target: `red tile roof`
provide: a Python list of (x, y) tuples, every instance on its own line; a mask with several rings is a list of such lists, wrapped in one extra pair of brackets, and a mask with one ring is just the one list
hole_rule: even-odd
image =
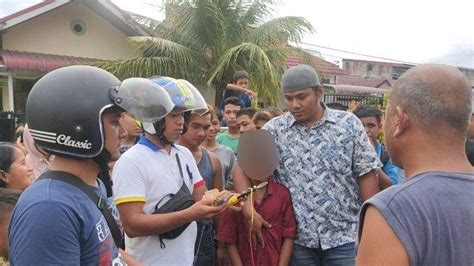
[[(309, 55), (310, 64), (314, 67), (322, 74), (343, 75), (348, 75), (348, 73), (342, 69), (340, 68), (335, 64), (331, 63), (313, 55)], [(301, 55), (297, 54), (291, 54), (287, 59), (285, 63), (288, 67), (295, 66), (301, 64), (305, 60), (303, 60)]]
[(64, 66), (78, 64), (85, 64), (90, 63), (101, 60), (97, 59), (80, 57), (66, 56), (62, 55), (46, 54), (27, 52), (13, 51), (0, 51), (0, 65), (4, 65), (5, 69), (16, 70), (27, 70), (34, 71), (47, 72)]
[(385, 78), (366, 78), (358, 76), (341, 76), (337, 78), (337, 84), (353, 85), (360, 86), (373, 87), (377, 88), (381, 86), (386, 82), (388, 83), (388, 86), (392, 86), (391, 85), (390, 81)]

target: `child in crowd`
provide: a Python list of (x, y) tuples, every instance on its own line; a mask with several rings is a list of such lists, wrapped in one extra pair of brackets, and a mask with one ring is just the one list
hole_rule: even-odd
[[(250, 107), (251, 105), (252, 98), (256, 98), (257, 93), (248, 88), (249, 82), (249, 74), (245, 71), (238, 71), (235, 72), (232, 80), (232, 84), (227, 84), (224, 94), (223, 99), (233, 96), (238, 97), (243, 101), (245, 107)], [(220, 107), (223, 109), (223, 106)]]
[(296, 234), (296, 223), (289, 190), (282, 185), (273, 181), (272, 174), (277, 168), (278, 161), (275, 143), (271, 134), (263, 130), (248, 131), (241, 136), (241, 141), (239, 145), (238, 160), (239, 164), (251, 181), (253, 186), (257, 186), (263, 182), (269, 182), (266, 186), (249, 195), (246, 204), (253, 204), (255, 209), (272, 226), (262, 231), (265, 247), (259, 246), (252, 246), (248, 224), (241, 212), (226, 211), (222, 214), (217, 236), (218, 240), (225, 243), (229, 256), (232, 265), (288, 265), (290, 260), (293, 246), (293, 239)]
[(239, 130), (240, 134), (242, 134), (245, 132), (252, 130), (256, 130), (256, 126), (254, 122), (254, 117), (256, 113), (256, 110), (250, 107), (249, 107), (241, 109), (239, 112), (238, 111), (236, 116), (237, 118), (237, 123)]
[(240, 134), (239, 129), (237, 122), (236, 116), (239, 111), (243, 108), (243, 104), (242, 100), (237, 97), (230, 97), (225, 99), (223, 104), (224, 112), (223, 116), (228, 128), (228, 130), (218, 135), (216, 140), (218, 144), (224, 145), (232, 149), (236, 154), (239, 141)]

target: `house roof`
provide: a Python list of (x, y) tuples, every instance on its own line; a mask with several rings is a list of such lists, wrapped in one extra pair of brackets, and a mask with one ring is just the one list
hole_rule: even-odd
[[(148, 35), (129, 15), (114, 4), (109, 0), (83, 0), (81, 2), (99, 15), (107, 20), (128, 36), (144, 35)], [(70, 3), (75, 0), (45, 0), (42, 2), (9, 15), (0, 19), (0, 31), (2, 31), (19, 24), (41, 15), (55, 9)]]
[[(348, 75), (348, 73), (342, 69), (337, 66), (337, 65), (324, 60), (324, 59), (315, 56), (310, 54), (306, 54), (309, 56), (309, 63), (315, 67), (321, 74), (346, 75)], [(287, 59), (285, 63), (289, 67), (298, 65), (304, 62), (303, 57), (305, 55), (295, 54), (291, 54)]]
[(99, 59), (88, 58), (59, 55), (28, 52), (10, 51), (4, 51), (0, 50), (0, 66), (8, 70), (24, 70), (46, 72), (65, 66), (70, 65), (81, 64), (85, 64), (100, 61)]
[(388, 79), (384, 78), (366, 78), (358, 76), (352, 76), (346, 75), (348, 76), (342, 76), (338, 77), (337, 82), (339, 84), (352, 85), (370, 87), (378, 88), (384, 84), (385, 82), (389, 86), (391, 86), (391, 82)]
[(388, 89), (383, 89), (371, 87), (361, 86), (352, 85), (336, 84), (323, 84), (324, 88), (325, 87), (327, 92), (330, 92), (327, 90), (333, 90), (333, 92), (337, 94), (364, 95), (376, 95), (381, 96), (385, 93), (389, 91)]

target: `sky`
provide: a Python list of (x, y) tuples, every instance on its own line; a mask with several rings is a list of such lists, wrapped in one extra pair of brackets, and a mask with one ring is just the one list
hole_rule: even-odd
[[(304, 36), (300, 47), (319, 53), (326, 60), (340, 64), (343, 58), (359, 59), (377, 61), (388, 61), (379, 58), (392, 59), (409, 63), (443, 63), (463, 67), (474, 68), (474, 14), (472, 1), (468, 0), (433, 1), (425, 0), (357, 0), (328, 0), (324, 1), (310, 0), (279, 0), (274, 9), (274, 16), (300, 16), (305, 18), (313, 25), (315, 32)], [(120, 8), (157, 19), (163, 19), (162, 0), (113, 0)], [(40, 1), (36, 0), (0, 0), (0, 18)], [(355, 54), (371, 55), (376, 57), (359, 56)], [(341, 52), (336, 50), (348, 51)]]

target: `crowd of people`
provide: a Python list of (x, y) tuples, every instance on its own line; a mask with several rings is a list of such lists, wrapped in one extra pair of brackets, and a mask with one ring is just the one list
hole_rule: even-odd
[(185, 80), (168, 77), (132, 78), (121, 81), (104, 70), (89, 66), (69, 66), (52, 71), (38, 80), (29, 94), (26, 107), (26, 125), (20, 128), (16, 142), (0, 144), (0, 265), (198, 265), (474, 265), (474, 229), (474, 118), (472, 90), (465, 76), (456, 68), (443, 65), (420, 65), (408, 70), (393, 85), (385, 113), (377, 107), (364, 106), (348, 111), (340, 104), (324, 104), (324, 91), (314, 67), (302, 64), (288, 69), (281, 77), (281, 90), (286, 107), (285, 112), (275, 107), (255, 109), (256, 94), (250, 87), (250, 75), (244, 71), (236, 72), (231, 83), (227, 84), (220, 107), (209, 106), (193, 84)]

